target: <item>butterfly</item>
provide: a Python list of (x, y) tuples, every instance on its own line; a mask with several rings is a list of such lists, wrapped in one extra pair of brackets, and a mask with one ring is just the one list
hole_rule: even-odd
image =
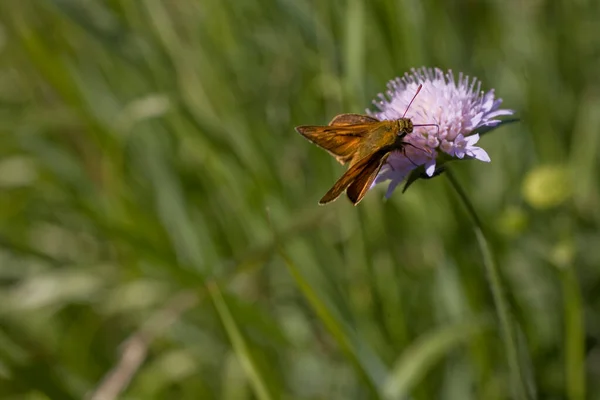
[(412, 133), (415, 126), (437, 126), (437, 124), (414, 125), (411, 119), (405, 118), (406, 112), (421, 89), (420, 85), (408, 106), (402, 118), (394, 120), (379, 120), (369, 116), (357, 114), (342, 114), (337, 116), (326, 126), (299, 126), (295, 128), (297, 132), (316, 145), (326, 150), (338, 160), (343, 165), (348, 164), (349, 168), (320, 200), (318, 204), (326, 204), (335, 200), (345, 191), (351, 202), (356, 205), (364, 198), (390, 154), (394, 151), (403, 151), (406, 145), (413, 145), (404, 141), (405, 136)]

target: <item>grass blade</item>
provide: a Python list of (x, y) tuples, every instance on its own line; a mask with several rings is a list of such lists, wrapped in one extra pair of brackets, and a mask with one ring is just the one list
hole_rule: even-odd
[(257, 364), (251, 354), (250, 349), (231, 312), (218, 286), (214, 281), (207, 284), (208, 291), (215, 306), (217, 312), (225, 328), (235, 352), (239, 358), (240, 363), (248, 377), (256, 397), (260, 400), (271, 400), (273, 398), (269, 391), (265, 380), (262, 376)]
[(504, 345), (506, 356), (510, 382), (513, 398), (518, 399), (528, 399), (527, 387), (523, 374), (523, 369), (519, 361), (517, 346), (515, 337), (516, 333), (513, 319), (510, 313), (508, 302), (503, 290), (499, 271), (495, 262), (488, 243), (483, 232), (482, 224), (472, 204), (461, 186), (450, 170), (448, 170), (447, 175), (451, 184), (457, 193), (460, 199), (473, 223), (473, 227), (483, 259), (483, 263), (485, 268), (493, 298)]
[(332, 313), (324, 302), (320, 299), (318, 295), (288, 256), (280, 249), (280, 253), (287, 267), (303, 294), (341, 349), (355, 367), (366, 384), (371, 394), (370, 398), (381, 398), (379, 388), (381, 379), (378, 377), (382, 376), (381, 367), (374, 355), (370, 354), (364, 346), (359, 347), (357, 342), (352, 340), (347, 333), (347, 331)]
[(401, 399), (410, 394), (410, 390), (414, 387), (433, 365), (437, 362), (447, 353), (473, 336), (491, 327), (489, 320), (478, 319), (473, 321), (462, 322), (440, 328), (423, 336), (408, 347), (398, 359), (384, 386), (384, 399)]
[(566, 393), (569, 400), (581, 400), (586, 398), (585, 393), (585, 363), (584, 356), (585, 352), (584, 333), (584, 327), (581, 292), (577, 279), (572, 268), (566, 267), (561, 272), (561, 276), (564, 307), (564, 321), (565, 329), (564, 336)]

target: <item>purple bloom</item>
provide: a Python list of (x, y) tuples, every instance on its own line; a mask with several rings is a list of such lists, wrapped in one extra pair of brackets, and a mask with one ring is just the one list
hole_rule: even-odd
[[(402, 152), (398, 151), (392, 153), (381, 170), (375, 183), (391, 180), (386, 196), (390, 196), (397, 185), (403, 181), (412, 170), (422, 165), (428, 176), (432, 176), (440, 159), (441, 152), (455, 159), (476, 159), (486, 162), (491, 161), (488, 155), (482, 148), (475, 146), (479, 139), (479, 134), (471, 134), (475, 129), (486, 126), (491, 127), (501, 123), (496, 117), (513, 114), (513, 110), (499, 109), (502, 99), (495, 99), (493, 90), (486, 92), (481, 91), (481, 81), (459, 74), (457, 83), (451, 71), (445, 74), (442, 70), (423, 67), (388, 83), (387, 95), (380, 94), (379, 99), (373, 102), (379, 110), (375, 112), (367, 110), (370, 115), (381, 120), (389, 120), (402, 118), (405, 112), (415, 125), (426, 124), (431, 126), (415, 126), (412, 133), (406, 136), (405, 142), (409, 143)], [(407, 107), (422, 83), (422, 88), (407, 112)]]

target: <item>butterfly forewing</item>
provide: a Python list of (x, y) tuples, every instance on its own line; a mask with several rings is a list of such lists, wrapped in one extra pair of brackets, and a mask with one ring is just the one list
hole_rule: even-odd
[[(389, 152), (375, 152), (375, 153), (356, 162), (344, 173), (327, 193), (323, 196), (319, 202), (321, 204), (326, 204), (336, 199), (350, 186), (358, 179), (362, 182), (366, 182), (368, 177), (369, 177), (374, 173), (376, 175)], [(364, 194), (360, 182), (355, 190), (357, 192), (355, 197), (358, 201), (351, 199), (355, 205), (362, 198), (368, 189), (364, 189)]]
[(363, 142), (365, 137), (377, 126), (372, 123), (364, 123), (349, 125), (345, 124), (330, 126), (300, 126), (295, 129), (310, 141), (326, 150), (331, 154), (342, 164), (349, 162), (358, 150)]

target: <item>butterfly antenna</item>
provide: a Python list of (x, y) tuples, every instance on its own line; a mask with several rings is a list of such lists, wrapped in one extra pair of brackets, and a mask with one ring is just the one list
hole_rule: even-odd
[(418, 87), (416, 92), (410, 102), (406, 109), (405, 113), (403, 114), (402, 118), (404, 118), (412, 103), (422, 88), (422, 84), (421, 83)]
[(436, 126), (437, 128), (436, 136), (437, 135), (439, 135), (439, 125), (437, 124), (416, 124), (412, 126), (417, 127), (432, 126)]
[[(403, 114), (402, 118), (404, 118), (407, 112), (412, 104), (414, 100), (421, 90), (423, 85), (421, 84), (420, 84), (417, 89), (417, 90), (406, 109), (405, 113)], [(432, 126), (436, 126), (437, 128), (437, 134), (439, 134), (439, 125), (437, 124), (421, 124), (417, 125), (412, 125), (415, 127)]]

